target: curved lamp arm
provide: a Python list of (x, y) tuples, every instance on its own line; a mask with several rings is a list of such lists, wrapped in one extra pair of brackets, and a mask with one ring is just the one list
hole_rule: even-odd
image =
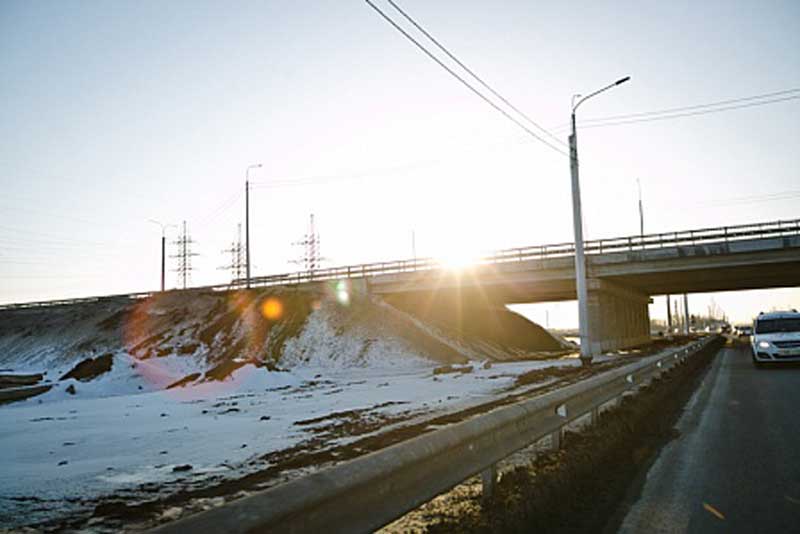
[(599, 94), (607, 90), (622, 84), (630, 80), (630, 76), (626, 76), (610, 84), (579, 99), (577, 103), (574, 103), (575, 98), (581, 95), (574, 95), (573, 98), (572, 113), (573, 111), (573, 115), (577, 109), (582, 103), (590, 98)]

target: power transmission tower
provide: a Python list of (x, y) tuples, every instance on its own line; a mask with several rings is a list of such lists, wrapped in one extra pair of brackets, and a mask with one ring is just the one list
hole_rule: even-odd
[(178, 262), (177, 268), (172, 269), (177, 272), (183, 289), (186, 289), (191, 280), (191, 272), (193, 268), (191, 264), (191, 257), (199, 255), (191, 252), (191, 246), (194, 242), (188, 233), (187, 225), (186, 221), (183, 221), (182, 228), (182, 235), (172, 243), (178, 246), (178, 253), (169, 257), (177, 258)]
[(303, 265), (306, 271), (313, 272), (321, 267), (321, 262), (325, 259), (320, 256), (320, 237), (315, 227), (314, 214), (310, 214), (310, 218), (309, 229), (302, 240), (292, 244), (303, 247), (303, 254), (301, 258), (297, 260), (293, 260), (292, 263)]
[(230, 271), (232, 276), (231, 287), (240, 287), (246, 275), (247, 267), (245, 257), (245, 247), (242, 241), (242, 236), (241, 234), (242, 226), (240, 222), (237, 226), (237, 240), (231, 243), (231, 247), (222, 251), (231, 255), (230, 264), (218, 268)]

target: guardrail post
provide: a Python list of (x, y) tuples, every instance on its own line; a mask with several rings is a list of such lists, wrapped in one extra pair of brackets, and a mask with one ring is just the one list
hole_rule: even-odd
[(481, 472), (482, 490), (482, 499), (485, 501), (489, 499), (493, 496), (496, 487), (497, 479), (497, 464), (493, 464)]
[(551, 434), (551, 450), (559, 450), (561, 447), (561, 437), (562, 429), (559, 429)]
[(595, 426), (599, 424), (600, 414), (599, 407), (596, 407), (591, 410), (591, 426)]

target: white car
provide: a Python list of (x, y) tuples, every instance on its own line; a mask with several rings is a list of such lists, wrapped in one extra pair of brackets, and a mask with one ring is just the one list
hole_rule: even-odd
[(800, 314), (795, 310), (784, 312), (760, 313), (754, 321), (753, 332), (751, 336), (751, 342), (754, 364), (759, 365), (766, 362), (788, 362), (795, 361), (800, 362)]
[(735, 328), (735, 334), (741, 337), (748, 337), (752, 335), (753, 330), (751, 325), (740, 325)]

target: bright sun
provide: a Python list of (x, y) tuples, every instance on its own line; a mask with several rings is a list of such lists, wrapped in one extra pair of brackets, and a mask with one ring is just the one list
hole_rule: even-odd
[(446, 269), (453, 270), (462, 270), (478, 263), (481, 257), (480, 253), (465, 243), (451, 243), (456, 246), (449, 246), (441, 253), (437, 255), (436, 259), (439, 264)]

